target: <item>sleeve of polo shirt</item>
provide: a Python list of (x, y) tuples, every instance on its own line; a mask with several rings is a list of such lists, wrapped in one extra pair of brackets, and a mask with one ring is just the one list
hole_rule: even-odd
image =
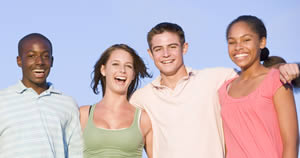
[(141, 94), (141, 89), (139, 89), (135, 91), (130, 98), (130, 103), (136, 107), (143, 109), (144, 109), (144, 106), (142, 101), (143, 99), (143, 95), (141, 95), (142, 93)]
[(231, 68), (224, 68), (227, 69), (226, 76), (226, 81), (231, 79), (236, 76), (237, 76), (237, 74), (238, 70)]
[(66, 137), (68, 141), (68, 152), (69, 158), (83, 158), (83, 144), (82, 135), (79, 118), (79, 110), (77, 105), (74, 100), (74, 111), (72, 108), (71, 117), (68, 125), (66, 128)]
[(216, 77), (218, 81), (217, 83), (218, 83), (217, 87), (220, 88), (222, 84), (226, 82), (226, 81), (231, 79), (237, 75), (237, 70), (236, 70), (232, 68), (224, 68), (221, 67), (213, 69), (214, 73), (215, 76), (213, 77)]
[(209, 74), (210, 74), (210, 78), (215, 81), (216, 85), (216, 88), (219, 89), (226, 81), (231, 79), (237, 75), (236, 69), (235, 71), (233, 68), (215, 67), (217, 68), (214, 68), (206, 69)]

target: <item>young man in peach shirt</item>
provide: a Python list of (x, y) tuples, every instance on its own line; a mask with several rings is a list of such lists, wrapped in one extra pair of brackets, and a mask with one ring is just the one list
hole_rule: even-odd
[[(146, 110), (152, 122), (153, 130), (153, 158), (181, 158), (185, 157), (190, 158), (199, 157), (220, 158), (224, 157), (224, 142), (222, 125), (219, 102), (217, 92), (220, 86), (227, 80), (235, 76), (236, 72), (232, 69), (226, 68), (215, 68), (199, 70), (195, 70), (188, 68), (184, 65), (183, 56), (188, 51), (188, 45), (185, 41), (184, 33), (181, 27), (176, 24), (170, 23), (160, 23), (150, 30), (147, 37), (149, 47), (148, 52), (150, 56), (153, 60), (156, 66), (160, 71), (160, 76), (149, 84), (135, 92), (131, 98), (131, 103)], [(292, 65), (288, 65), (283, 67), (282, 73), (286, 74), (287, 69), (294, 73), (287, 72), (293, 78), (299, 75), (299, 70), (296, 64)], [(289, 81), (287, 76), (283, 81)]]

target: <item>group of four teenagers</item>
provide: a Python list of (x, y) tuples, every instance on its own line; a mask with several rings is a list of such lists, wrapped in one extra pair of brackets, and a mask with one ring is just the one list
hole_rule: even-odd
[(149, 47), (148, 53), (161, 73), (158, 77), (142, 88), (137, 90), (140, 79), (151, 76), (143, 61), (132, 48), (125, 44), (115, 44), (105, 50), (95, 64), (91, 86), (95, 94), (99, 93), (98, 87), (101, 86), (103, 96), (100, 102), (91, 105), (81, 106), (79, 110), (74, 100), (55, 89), (51, 83), (46, 81), (53, 63), (52, 45), (48, 38), (38, 33), (29, 34), (19, 41), (17, 63), (22, 69), (23, 79), (15, 85), (0, 91), (0, 145), (0, 157), (83, 157), (87, 158), (108, 157), (120, 157), (141, 158), (144, 148), (149, 158), (160, 158), (205, 157), (218, 158), (225, 157), (229, 158), (244, 157), (285, 157), (296, 158), (298, 153), (298, 127), (296, 109), (291, 83), (299, 83), (299, 66), (295, 64), (277, 64), (282, 62), (275, 62), (277, 69), (265, 67), (261, 64), (261, 60), (269, 60), (266, 45), (267, 36), (266, 29), (262, 21), (258, 17), (245, 15), (239, 17), (230, 23), (227, 29), (226, 34), (229, 55), (232, 61), (240, 68), (238, 72), (230, 68), (213, 68), (197, 70), (184, 66), (183, 55), (188, 51), (188, 44), (185, 40), (184, 32), (180, 26), (174, 23), (164, 22), (155, 26), (148, 32), (147, 39)]

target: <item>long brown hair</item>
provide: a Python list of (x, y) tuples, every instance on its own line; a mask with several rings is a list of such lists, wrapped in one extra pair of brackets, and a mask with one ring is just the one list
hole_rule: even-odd
[(139, 57), (134, 49), (125, 44), (115, 44), (106, 49), (102, 54), (94, 66), (94, 69), (92, 73), (93, 78), (91, 83), (91, 87), (93, 90), (94, 94), (99, 94), (98, 86), (100, 80), (102, 91), (102, 96), (106, 95), (105, 94), (106, 82), (105, 76), (103, 76), (100, 72), (101, 66), (106, 64), (109, 58), (114, 50), (121, 49), (127, 52), (132, 56), (133, 60), (133, 64), (135, 76), (134, 80), (129, 85), (127, 94), (127, 98), (128, 100), (133, 93), (138, 87), (139, 86), (140, 78), (151, 77), (153, 76), (147, 72), (147, 68), (142, 59)]

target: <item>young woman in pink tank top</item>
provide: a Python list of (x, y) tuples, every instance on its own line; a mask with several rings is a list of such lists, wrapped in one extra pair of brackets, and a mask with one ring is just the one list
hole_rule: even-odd
[(296, 109), (293, 93), (291, 86), (287, 84), (283, 85), (280, 81), (279, 72), (277, 69), (270, 69), (263, 66), (260, 62), (268, 58), (269, 52), (266, 46), (266, 28), (261, 20), (254, 16), (240, 16), (229, 24), (226, 34), (228, 45), (228, 51), (231, 59), (241, 70), (239, 76), (226, 82), (219, 90), (219, 95), (221, 106), (221, 113), (223, 121), (226, 147), (227, 150), (226, 155), (227, 158), (297, 158), (298, 150), (298, 127)]

